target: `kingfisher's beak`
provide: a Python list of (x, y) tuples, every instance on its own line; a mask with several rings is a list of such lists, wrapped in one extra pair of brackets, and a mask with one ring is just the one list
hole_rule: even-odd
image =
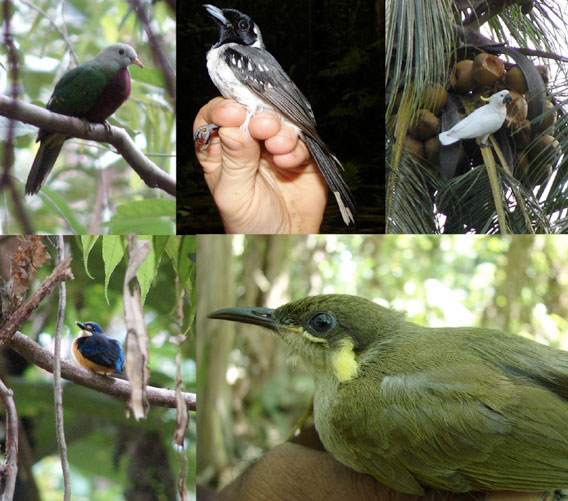
[(76, 324), (78, 326), (83, 330), (87, 330), (86, 325), (82, 323), (77, 321)]
[(274, 310), (269, 308), (255, 307), (236, 307), (232, 308), (222, 309), (209, 314), (208, 318), (227, 320), (257, 325), (270, 329), (274, 331), (278, 331), (278, 323), (274, 316)]

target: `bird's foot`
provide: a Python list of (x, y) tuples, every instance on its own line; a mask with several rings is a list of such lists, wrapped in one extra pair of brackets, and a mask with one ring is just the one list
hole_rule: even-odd
[(490, 147), (492, 146), (488, 143), (486, 143), (482, 142), (481, 144), (480, 142), (480, 147), (483, 148)]
[(92, 132), (93, 128), (93, 123), (89, 121), (86, 119), (80, 119), (82, 120), (85, 127), (85, 131), (88, 133)]
[(193, 137), (195, 146), (201, 151), (205, 151), (209, 147), (210, 141), (211, 133), (219, 128), (219, 126), (214, 124), (206, 124), (197, 128), (195, 132)]
[(111, 127), (112, 127), (110, 123), (109, 122), (105, 120), (103, 123), (103, 125), (106, 131), (110, 136), (111, 133)]

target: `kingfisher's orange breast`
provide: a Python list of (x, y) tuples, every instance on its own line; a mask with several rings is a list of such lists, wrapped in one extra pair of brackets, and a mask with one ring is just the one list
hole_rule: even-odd
[(112, 368), (109, 368), (95, 363), (88, 359), (83, 356), (78, 349), (77, 344), (78, 337), (72, 342), (72, 353), (74, 358), (80, 366), (100, 374), (107, 375), (113, 374), (116, 371)]

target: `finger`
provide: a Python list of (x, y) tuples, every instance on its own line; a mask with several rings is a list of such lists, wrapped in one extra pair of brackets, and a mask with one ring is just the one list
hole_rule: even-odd
[(221, 213), (234, 213), (249, 204), (254, 192), (255, 181), (260, 159), (260, 147), (259, 143), (246, 134), (238, 127), (224, 127), (219, 129), (220, 147), (222, 160), (214, 190), (214, 197)]
[[(221, 127), (233, 127), (240, 126), (246, 118), (246, 109), (233, 100), (225, 99), (221, 97), (217, 97), (210, 101), (200, 109), (194, 122), (194, 133), (200, 126), (213, 123)], [(207, 142), (207, 145), (196, 142), (196, 152), (198, 160), (201, 164), (206, 172), (210, 174), (216, 171), (221, 165), (222, 158), (219, 146), (219, 139), (216, 134), (212, 134)], [(216, 185), (216, 177), (214, 182)]]
[(246, 109), (233, 100), (216, 97), (210, 101), (199, 110), (193, 125), (193, 132), (199, 127), (206, 124), (213, 123), (221, 127), (229, 127), (240, 126), (244, 121), (246, 117)]
[(252, 117), (249, 123), (249, 131), (252, 137), (258, 140), (266, 140), (276, 135), (281, 129), (281, 123), (279, 118), (276, 114), (268, 112), (259, 112)]
[(304, 141), (299, 140), (298, 136), (296, 131), (290, 127), (283, 127), (279, 133), (265, 142), (265, 146), (268, 152), (272, 153), (274, 162), (278, 167), (285, 168), (293, 168), (301, 166), (311, 160), (311, 155)]

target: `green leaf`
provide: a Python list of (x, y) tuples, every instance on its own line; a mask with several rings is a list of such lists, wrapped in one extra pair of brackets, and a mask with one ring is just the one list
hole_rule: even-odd
[(64, 219), (74, 234), (81, 235), (87, 234), (87, 230), (85, 226), (83, 226), (75, 216), (73, 211), (67, 202), (54, 191), (46, 186), (44, 186), (38, 194), (43, 200), (49, 202)]
[(175, 233), (175, 200), (170, 200), (151, 199), (131, 202), (117, 206), (117, 212), (113, 218), (106, 224), (109, 228), (111, 233), (116, 235), (131, 234), (138, 234), (169, 235)]
[(81, 239), (83, 250), (83, 260), (86, 273), (91, 279), (95, 279), (91, 275), (88, 270), (88, 257), (94, 245), (99, 237), (99, 235), (81, 235)]
[(160, 248), (156, 250), (156, 238), (164, 240), (170, 237), (156, 237), (152, 239), (152, 243), (150, 253), (137, 270), (137, 277), (141, 291), (141, 301), (143, 305), (146, 297), (152, 283), (156, 277), (162, 254), (165, 243), (159, 246)]
[(114, 235), (103, 235), (102, 255), (105, 269), (105, 285), (104, 290), (106, 299), (109, 304), (108, 295), (108, 286), (112, 273), (125, 254), (127, 246), (124, 238)]
[(165, 83), (162, 71), (158, 69), (147, 68), (131, 67), (130, 70), (132, 79), (138, 82), (144, 83), (152, 85), (156, 87), (165, 88)]
[(178, 296), (179, 298), (179, 293), (186, 285), (186, 281), (188, 284), (188, 291), (191, 284), (191, 276), (196, 264), (190, 260), (189, 255), (191, 254), (195, 254), (196, 250), (196, 237), (193, 235), (185, 235), (181, 237), (181, 243), (179, 247), (178, 260), (178, 266), (179, 286)]
[(172, 262), (175, 271), (178, 275), (178, 259), (179, 241), (177, 236), (171, 236), (167, 242), (165, 249), (167, 254)]

